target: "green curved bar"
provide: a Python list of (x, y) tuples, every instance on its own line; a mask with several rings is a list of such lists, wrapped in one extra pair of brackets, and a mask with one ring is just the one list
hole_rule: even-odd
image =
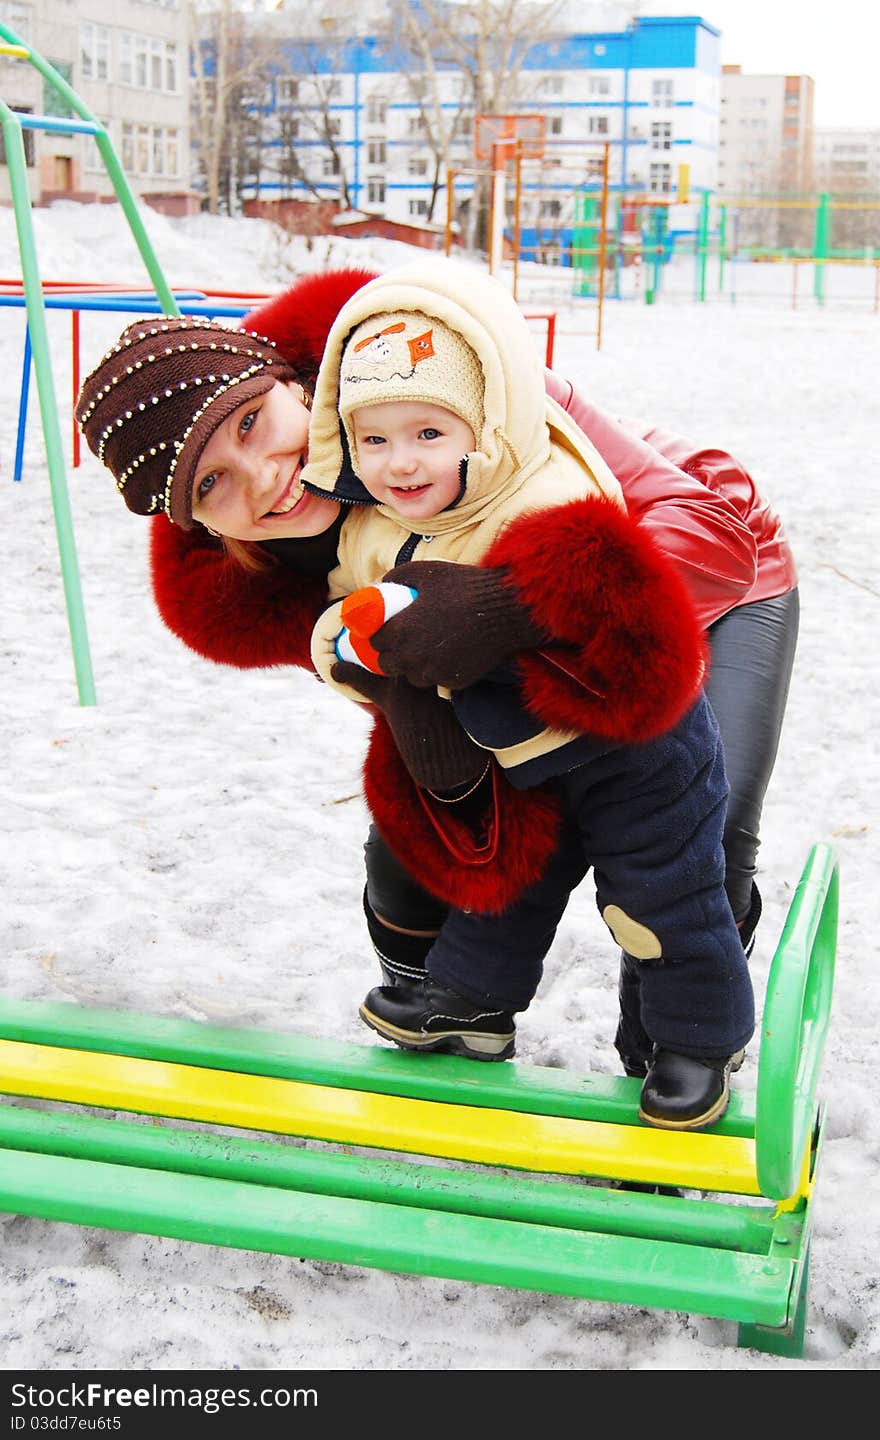
[(107, 130), (53, 65), (6, 24), (0, 20), (0, 40), (27, 52), (27, 62), (47, 81), (53, 86), (67, 106), (84, 122), (94, 127), (96, 144), (133, 237), (144, 263), (164, 313), (173, 316), (179, 314), (179, 308), (154, 251), (136, 201)]
[(766, 1197), (778, 1200), (790, 1198), (797, 1190), (816, 1109), (816, 1094), (831, 1006), (837, 941), (839, 873), (835, 854), (828, 844), (813, 845), (794, 897), (771, 966), (765, 996), (756, 1101), (756, 1159), (759, 1187)]

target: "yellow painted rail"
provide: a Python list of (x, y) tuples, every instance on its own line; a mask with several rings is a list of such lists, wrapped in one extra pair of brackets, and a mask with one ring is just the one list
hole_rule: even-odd
[(758, 1195), (753, 1140), (709, 1133), (684, 1133), (506, 1111), (414, 1099), (191, 1066), (11, 1041), (0, 1041), (0, 1086), (6, 1093), (270, 1132), (547, 1173), (613, 1178), (625, 1173), (639, 1182)]

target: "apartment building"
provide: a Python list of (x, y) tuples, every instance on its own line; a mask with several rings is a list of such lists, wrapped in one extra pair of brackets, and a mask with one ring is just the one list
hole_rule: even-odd
[(844, 196), (860, 195), (880, 198), (880, 128), (837, 127), (833, 128), (816, 128), (814, 135), (814, 177), (817, 190)]
[[(318, 36), (305, 38), (300, 6), (295, 17), (285, 10), (252, 19), (254, 30), (275, 56), (275, 74), (253, 123), (248, 162), (242, 173), (242, 199), (336, 199), (340, 205), (402, 222), (445, 222), (448, 173), (453, 171), (456, 217), (464, 219), (475, 187), (473, 86), (462, 66), (436, 52), (428, 75), (416, 74), (392, 17), (385, 27), (353, 36), (351, 18), (336, 23), (325, 15)], [(576, 191), (595, 189), (606, 143), (609, 155), (610, 187), (614, 195), (677, 201), (685, 174), (692, 200), (675, 208), (674, 228), (694, 229), (699, 192), (717, 187), (721, 65), (719, 31), (699, 17), (635, 17), (608, 31), (559, 30), (534, 42), (522, 62), (514, 113), (542, 116), (545, 140), (542, 160), (524, 163), (522, 234), (546, 251), (551, 241), (563, 256), (572, 239)], [(620, 18), (626, 7), (604, 5), (605, 18)]]
[(816, 189), (828, 196), (831, 209), (831, 242), (834, 247), (880, 252), (880, 128), (837, 127), (816, 129), (814, 137), (814, 174)]
[(721, 76), (721, 108), (718, 165), (718, 196), (729, 201), (740, 198), (746, 203), (734, 208), (739, 244), (777, 246), (805, 241), (810, 226), (806, 210), (797, 210), (798, 197), (808, 197), (813, 188), (813, 123), (814, 81), (807, 75), (745, 74), (739, 65), (724, 65)]
[[(135, 195), (157, 197), (180, 197), (183, 203), (190, 191), (189, 30), (186, 0), (0, 0), (0, 20), (58, 71), (89, 110), (107, 128)], [(92, 200), (113, 194), (113, 189), (91, 135), (23, 128), (31, 199), (35, 204), (62, 197)], [(27, 60), (0, 55), (0, 96), (10, 108), (40, 116), (70, 115), (60, 95)], [(0, 170), (0, 203), (10, 199), (9, 178), (4, 155)]]

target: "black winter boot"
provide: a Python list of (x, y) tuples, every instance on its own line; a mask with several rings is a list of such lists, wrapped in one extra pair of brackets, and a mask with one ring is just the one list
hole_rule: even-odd
[(742, 945), (747, 958), (751, 957), (755, 942), (755, 934), (762, 912), (762, 899), (758, 888), (753, 880), (751, 887), (749, 908), (745, 917), (737, 923)]
[(406, 1049), (450, 1053), (484, 1061), (499, 1061), (512, 1057), (515, 1047), (515, 1025), (512, 1013), (474, 1003), (455, 992), (444, 987), (428, 976), (422, 983), (401, 982), (393, 986), (380, 986), (371, 990), (358, 1011), (363, 1022), (383, 1037)]
[(614, 1043), (619, 1055), (626, 1075), (643, 1079), (647, 1072), (653, 1049), (653, 1043), (641, 1024), (640, 993), (641, 979), (640, 962), (623, 950), (620, 957), (619, 981), (618, 988), (620, 1014)]
[(421, 983), (425, 977), (425, 967), (427, 956), (436, 938), (436, 934), (420, 935), (393, 928), (378, 918), (364, 891), (363, 903), (369, 935), (379, 962), (384, 984), (391, 986), (401, 983)]
[(641, 1091), (639, 1117), (656, 1127), (683, 1130), (697, 1130), (709, 1125), (722, 1116), (729, 1102), (729, 1075), (743, 1064), (744, 1051), (740, 1050), (730, 1057), (699, 1059), (656, 1047)]

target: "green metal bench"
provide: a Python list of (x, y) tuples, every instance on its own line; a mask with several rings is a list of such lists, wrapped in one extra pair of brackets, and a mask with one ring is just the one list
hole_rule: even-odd
[[(817, 1089), (831, 1002), (836, 949), (838, 874), (834, 853), (821, 843), (809, 855), (772, 963), (765, 996), (756, 1093), (734, 1090), (728, 1112), (709, 1132), (663, 1132), (638, 1122), (639, 1081), (513, 1064), (489, 1066), (453, 1057), (429, 1056), (63, 1005), (0, 999), (0, 1093), (0, 1165), (0, 1208), (13, 1213), (293, 1256), (703, 1314), (738, 1322), (739, 1344), (790, 1357), (802, 1355), (808, 1278), (811, 1203), (824, 1125)], [(682, 1196), (647, 1192), (589, 1181), (678, 1188)], [(65, 1110), (34, 1108), (33, 1099), (65, 1103)]]

